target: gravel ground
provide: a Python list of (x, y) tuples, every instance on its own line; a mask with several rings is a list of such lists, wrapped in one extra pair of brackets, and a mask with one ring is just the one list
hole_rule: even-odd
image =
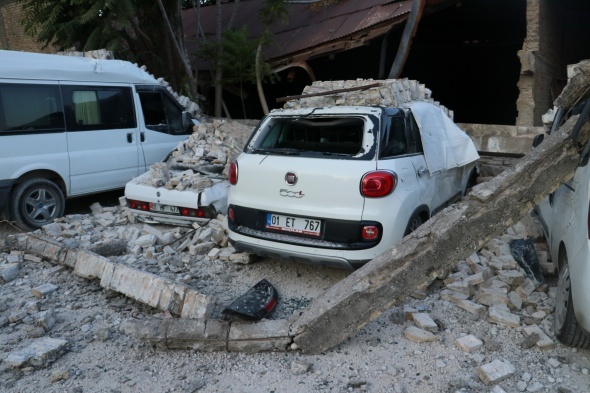
[[(158, 349), (121, 333), (118, 326), (127, 318), (162, 318), (166, 315), (116, 293), (103, 290), (98, 283), (80, 278), (67, 269), (55, 273), (50, 263), (25, 257), (16, 279), (0, 285), (0, 346), (3, 358), (42, 337), (60, 338), (68, 341), (68, 351), (47, 366), (14, 369), (4, 362), (0, 367), (0, 391), (13, 392), (354, 392), (501, 392), (483, 384), (476, 372), (477, 367), (497, 359), (510, 362), (515, 368), (515, 374), (497, 385), (507, 392), (590, 392), (590, 351), (569, 348), (557, 343), (551, 331), (552, 315), (547, 316), (538, 324), (557, 344), (555, 349), (541, 350), (527, 344), (522, 327), (513, 328), (491, 323), (485, 318), (471, 314), (440, 298), (440, 286), (433, 286), (425, 299), (408, 298), (405, 304), (390, 309), (345, 342), (321, 355), (306, 355), (297, 351), (251, 354), (216, 352), (173, 351)], [(158, 271), (171, 277), (193, 276), (188, 285), (198, 287), (226, 303), (244, 292), (262, 278), (268, 279), (279, 292), (279, 304), (272, 318), (284, 318), (304, 307), (326, 289), (346, 276), (349, 272), (266, 259), (245, 266), (222, 261), (209, 261), (204, 257), (194, 257), (186, 267), (173, 273), (161, 265)], [(403, 331), (414, 323), (404, 318), (403, 309), (409, 306), (427, 312), (439, 325), (435, 342), (416, 343), (404, 338)], [(471, 333), (485, 342), (482, 348), (470, 353), (461, 352), (454, 340)], [(37, 311), (53, 310), (57, 321), (49, 330), (37, 325)], [(57, 285), (60, 289), (41, 299), (34, 297), (31, 289), (46, 283)], [(75, 215), (68, 219), (74, 222), (92, 222), (92, 215)], [(19, 321), (8, 323), (7, 319), (25, 311), (26, 316)], [(549, 292), (556, 279), (548, 277)], [(0, 253), (0, 265), (9, 257)], [(126, 224), (130, 227), (141, 228), (143, 224)], [(4, 225), (4, 233), (13, 231)]]

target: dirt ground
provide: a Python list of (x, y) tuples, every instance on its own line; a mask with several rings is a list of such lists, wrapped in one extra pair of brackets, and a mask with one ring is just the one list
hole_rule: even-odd
[[(80, 278), (67, 269), (56, 272), (50, 262), (29, 260), (25, 258), (16, 279), (0, 285), (0, 322), (0, 350), (4, 359), (43, 336), (67, 340), (67, 351), (45, 367), (12, 368), (4, 361), (0, 367), (0, 391), (13, 392), (318, 392), (504, 392), (590, 392), (590, 351), (573, 349), (559, 344), (553, 336), (551, 328), (552, 316), (548, 315), (538, 324), (556, 343), (555, 349), (541, 350), (528, 344), (522, 326), (514, 328), (491, 323), (485, 317), (471, 314), (440, 297), (441, 287), (433, 287), (425, 299), (408, 298), (405, 304), (393, 307), (345, 342), (321, 355), (306, 355), (290, 349), (283, 352), (251, 354), (218, 352), (209, 353), (158, 349), (124, 334), (118, 329), (127, 318), (165, 318), (164, 314), (114, 292), (105, 291), (98, 283)], [(226, 294), (225, 301), (244, 292), (261, 278), (266, 278), (279, 290), (279, 306), (271, 318), (285, 318), (307, 306), (317, 295), (350, 273), (345, 271), (283, 262), (266, 258), (252, 265), (238, 265), (220, 261), (206, 263), (195, 256), (183, 269), (175, 270), (176, 277), (194, 276), (193, 285), (206, 280), (202, 288)], [(408, 306), (427, 313), (439, 324), (435, 342), (417, 343), (404, 338), (403, 331), (414, 323), (404, 318), (403, 309)], [(477, 375), (477, 367), (497, 359), (508, 362), (515, 367), (514, 375), (494, 385), (486, 386)], [(459, 349), (454, 340), (471, 333), (485, 342), (481, 349), (468, 353)], [(38, 325), (36, 313), (52, 309), (56, 322), (48, 331)], [(33, 295), (32, 289), (47, 282), (59, 286), (56, 291), (40, 300)], [(26, 310), (26, 317), (16, 322), (6, 320)], [(92, 221), (92, 215), (77, 215), (71, 219)], [(3, 233), (15, 231), (3, 224)], [(548, 278), (549, 287), (555, 286), (555, 279)], [(1, 265), (8, 255), (0, 254)], [(163, 266), (164, 274), (173, 275)]]

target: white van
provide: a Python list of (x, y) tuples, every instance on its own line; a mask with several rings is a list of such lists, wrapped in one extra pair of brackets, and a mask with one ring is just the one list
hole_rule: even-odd
[(129, 62), (0, 50), (0, 214), (27, 229), (37, 229), (63, 214), (66, 198), (121, 188), (132, 178), (146, 172), (151, 164), (161, 161), (182, 140), (192, 133), (191, 116), (151, 75)]

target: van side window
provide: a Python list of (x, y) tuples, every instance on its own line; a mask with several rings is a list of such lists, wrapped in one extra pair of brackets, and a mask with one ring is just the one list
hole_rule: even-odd
[(0, 133), (61, 132), (65, 131), (64, 118), (60, 93), (58, 85), (14, 84), (0, 83)]
[(76, 86), (62, 86), (64, 97), (68, 131), (77, 131), (105, 129), (118, 129), (135, 128), (136, 124), (131, 95), (131, 89), (128, 87), (98, 87)]
[(399, 116), (388, 116), (384, 118), (384, 126), (381, 132), (379, 155), (379, 158), (389, 158), (408, 153), (407, 146), (407, 140), (405, 130), (405, 123), (403, 118)]
[[(178, 104), (174, 102), (172, 98), (164, 94), (159, 90), (151, 90), (149, 91), (138, 91), (144, 117), (146, 128), (156, 131), (175, 135), (179, 135), (187, 133), (182, 126), (182, 110)], [(192, 132), (192, 129), (188, 131)]]

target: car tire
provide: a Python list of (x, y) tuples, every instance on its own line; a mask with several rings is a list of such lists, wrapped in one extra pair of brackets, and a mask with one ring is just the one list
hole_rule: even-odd
[(555, 304), (554, 323), (554, 331), (557, 338), (563, 343), (569, 346), (583, 348), (590, 348), (590, 337), (579, 325), (576, 319), (573, 307), (569, 267), (566, 254), (564, 252), (560, 266), (557, 291)]
[(407, 225), (407, 227), (405, 231), (404, 236), (408, 235), (414, 231), (420, 226), (422, 225), (424, 221), (420, 215), (421, 214), (415, 213), (410, 219)]
[(11, 218), (15, 221), (18, 226), (26, 230), (35, 230), (40, 228), (44, 225), (51, 223), (54, 219), (63, 215), (65, 206), (65, 201), (63, 193), (55, 183), (49, 180), (41, 178), (34, 178), (25, 181), (17, 185), (14, 189), (11, 196), (10, 211)]

